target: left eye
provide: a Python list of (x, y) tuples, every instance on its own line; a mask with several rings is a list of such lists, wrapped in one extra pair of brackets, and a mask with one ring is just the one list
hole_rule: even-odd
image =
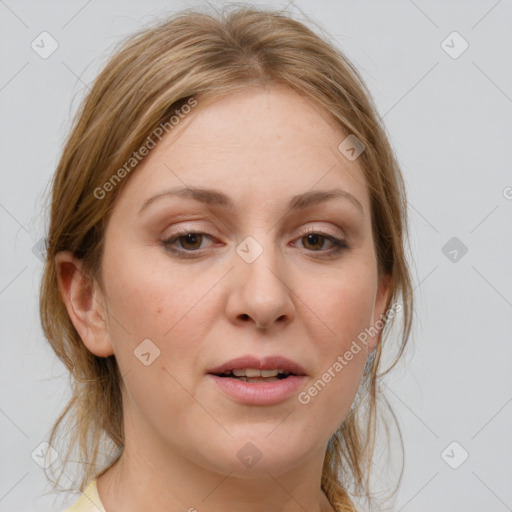
[(317, 250), (316, 249), (310, 252), (319, 252), (328, 257), (332, 257), (337, 255), (344, 250), (349, 248), (347, 244), (342, 240), (334, 236), (312, 230), (310, 230), (301, 234), (300, 240), (306, 240), (308, 245), (313, 246), (319, 245), (322, 246), (324, 241), (327, 240), (332, 244), (333, 248), (330, 250), (325, 251)]

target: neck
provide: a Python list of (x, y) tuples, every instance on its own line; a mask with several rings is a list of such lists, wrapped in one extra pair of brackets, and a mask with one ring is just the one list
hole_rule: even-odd
[(302, 461), (287, 471), (279, 472), (263, 467), (256, 473), (240, 474), (234, 471), (220, 472), (205, 467), (175, 453), (160, 451), (158, 456), (147, 457), (148, 443), (139, 444), (126, 443), (123, 454), (118, 462), (98, 477), (97, 484), (99, 496), (106, 510), (110, 512), (132, 512), (143, 510), (147, 512), (195, 512), (199, 511), (218, 512), (228, 510), (232, 512), (259, 512), (263, 510), (286, 512), (335, 512), (320, 487), (322, 455), (319, 465), (317, 460)]

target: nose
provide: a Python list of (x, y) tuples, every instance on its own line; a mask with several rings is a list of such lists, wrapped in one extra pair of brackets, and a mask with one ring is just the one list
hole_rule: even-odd
[(231, 292), (227, 304), (227, 313), (232, 322), (239, 324), (251, 321), (258, 330), (270, 330), (275, 327), (282, 328), (293, 320), (295, 311), (293, 298), (294, 294), (288, 281), (289, 277), (286, 272), (284, 262), (270, 242), (265, 244), (261, 253), (254, 261), (249, 262), (237, 254), (235, 256), (235, 268), (230, 272), (231, 286)]

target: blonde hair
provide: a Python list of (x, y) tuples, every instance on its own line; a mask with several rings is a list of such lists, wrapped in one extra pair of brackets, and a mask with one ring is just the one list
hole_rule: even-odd
[(391, 289), (387, 306), (402, 298), (402, 329), (398, 355), (385, 373), (377, 374), (383, 346), (391, 323), (386, 322), (369, 372), (362, 377), (359, 398), (329, 442), (325, 456), (321, 486), (335, 510), (356, 511), (355, 505), (349, 495), (349, 485), (353, 485), (353, 493), (371, 499), (369, 478), (375, 442), (377, 405), (382, 398), (391, 410), (378, 385), (379, 378), (394, 367), (403, 353), (410, 333), (413, 313), (412, 288), (404, 244), (408, 240), (405, 189), (400, 170), (367, 88), (359, 74), (341, 51), (288, 14), (246, 6), (230, 6), (218, 16), (188, 9), (144, 29), (125, 40), (98, 76), (76, 115), (53, 180), (47, 240), (47, 255), (40, 290), (40, 315), (44, 333), (56, 354), (70, 372), (72, 396), (51, 430), (49, 443), (53, 446), (63, 425), (70, 435), (62, 471), (53, 486), (57, 486), (74, 448), (79, 448), (79, 460), (84, 464), (80, 489), (99, 474), (97, 466), (102, 442), (109, 448), (110, 466), (121, 457), (124, 443), (121, 377), (114, 355), (104, 358), (93, 355), (85, 346), (71, 321), (58, 288), (55, 257), (59, 251), (68, 250), (80, 258), (89, 277), (102, 285), (100, 267), (106, 222), (115, 204), (115, 199), (129, 179), (128, 175), (99, 200), (95, 192), (117, 173), (145, 142), (150, 134), (191, 98), (204, 103), (248, 87), (277, 84), (289, 86), (329, 113), (346, 133), (355, 135), (366, 147), (358, 160), (364, 172), (371, 199), (371, 216), (379, 276), (390, 275)]

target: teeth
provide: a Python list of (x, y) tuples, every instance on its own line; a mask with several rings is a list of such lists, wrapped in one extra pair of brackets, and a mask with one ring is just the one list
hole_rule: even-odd
[(251, 378), (258, 377), (265, 377), (263, 378), (275, 377), (279, 374), (289, 374), (289, 373), (279, 369), (271, 370), (246, 369), (237, 369), (232, 371), (233, 375), (237, 377), (247, 377)]

